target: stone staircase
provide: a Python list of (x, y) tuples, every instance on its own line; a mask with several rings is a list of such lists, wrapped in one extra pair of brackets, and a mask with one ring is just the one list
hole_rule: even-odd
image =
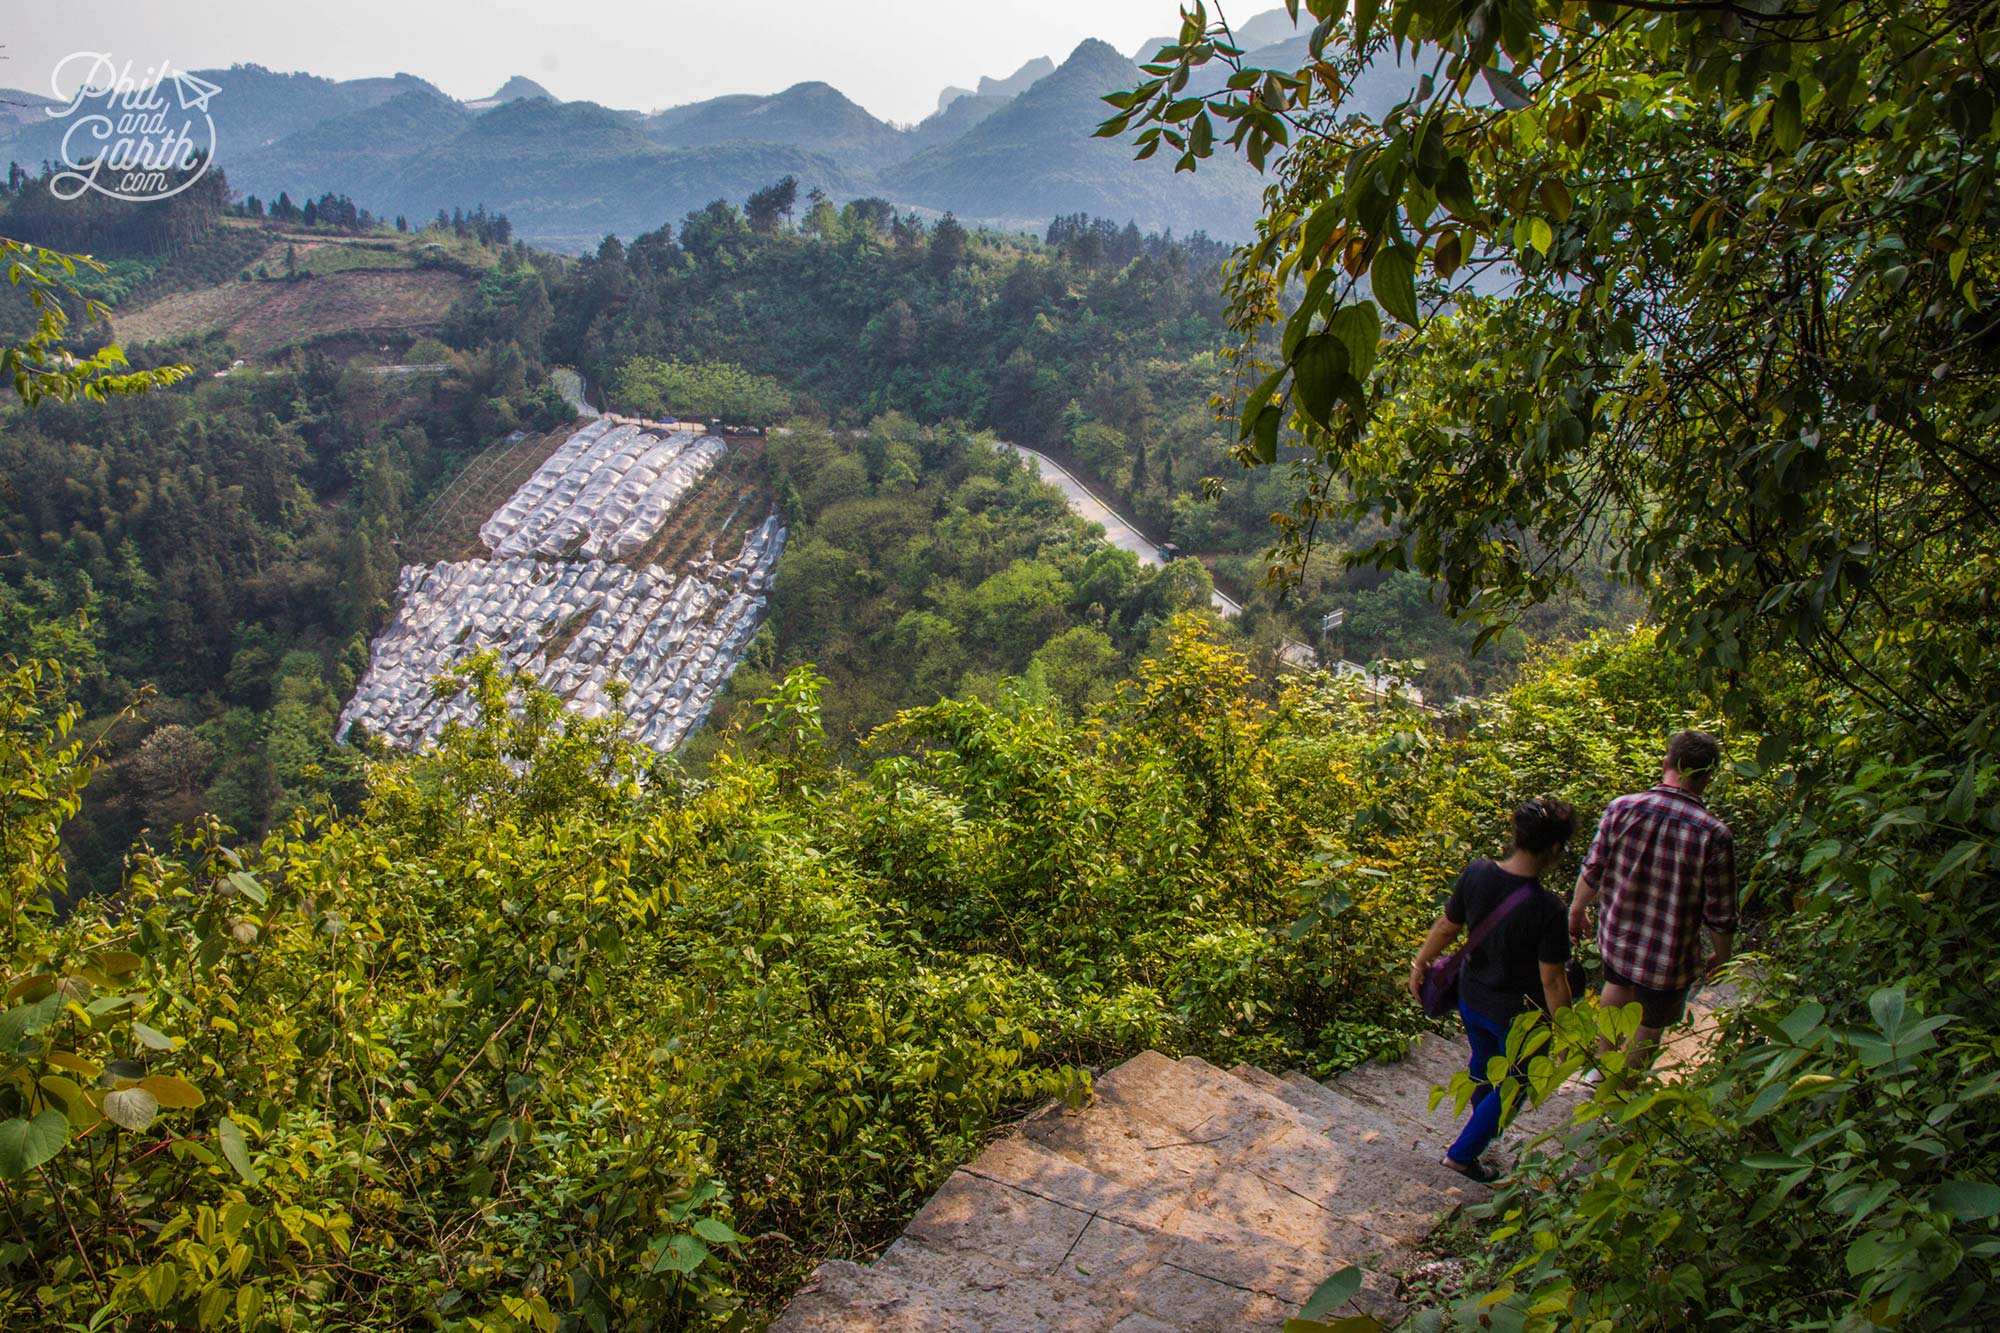
[[(1460, 1122), (1449, 1096), (1430, 1109), (1431, 1092), (1467, 1066), (1462, 1038), (1425, 1037), (1403, 1061), (1362, 1065), (1323, 1085), (1298, 1072), (1279, 1076), (1244, 1064), (1226, 1072), (1203, 1060), (1144, 1053), (1102, 1075), (1086, 1109), (1051, 1108), (1018, 1125), (952, 1176), (873, 1265), (825, 1262), (771, 1327), (774, 1333), (1195, 1333), (1282, 1328), (1323, 1280), (1349, 1265), (1364, 1270), (1360, 1291), (1338, 1315), (1369, 1314), (1390, 1326), (1407, 1314), (1395, 1274), (1409, 1266), (1423, 1237), (1450, 1209), (1488, 1197), (1489, 1191), (1439, 1164)], [(1690, 1004), (1690, 1021), (1671, 1033), (1653, 1071), (1669, 1082), (1703, 1056), (1737, 987), (1721, 983)], [(1571, 1087), (1517, 1117), (1488, 1156), (1505, 1164), (1541, 1133), (1567, 1125), (1580, 1091)]]
[(964, 1331), (968, 1333), (1192, 1333), (1197, 1330), (1279, 1329), (1331, 1273), (1354, 1264), (1366, 1275), (1346, 1314), (1368, 1313), (1393, 1324), (1405, 1313), (1395, 1277), (1442, 1214), (1489, 1194), (1438, 1161), (1456, 1129), (1450, 1100), (1429, 1113), (1430, 1089), (1465, 1067), (1463, 1043), (1431, 1036), (1400, 1063), (1363, 1065), (1326, 1086), (1296, 1072), (1282, 1077), (1245, 1065), (1226, 1072), (1202, 1060), (1146, 1052), (1100, 1076), (1089, 1108), (1049, 1110), (1023, 1123), (954, 1174), (874, 1264), (824, 1263), (773, 1326), (773, 1333)]

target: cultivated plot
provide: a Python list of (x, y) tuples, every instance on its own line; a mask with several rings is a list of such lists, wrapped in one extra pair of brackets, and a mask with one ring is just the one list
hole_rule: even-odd
[[(372, 644), (370, 668), (341, 716), (342, 735), (355, 725), (408, 749), (434, 739), (451, 720), (470, 720), (474, 708), (463, 696), (438, 697), (431, 682), (473, 654), (491, 650), (505, 669), (529, 672), (583, 716), (625, 715), (635, 740), (661, 751), (671, 750), (704, 721), (718, 691), (760, 623), (787, 531), (775, 512), (748, 529), (732, 558), (692, 557), (674, 571), (643, 559), (658, 550), (669, 520), (729, 451), (721, 438), (608, 416), (587, 422), (562, 442), (479, 530), (491, 558), (409, 565), (401, 572), (395, 618)], [(713, 524), (727, 496), (716, 496), (688, 509)], [(743, 504), (744, 493), (719, 523), (726, 532)]]

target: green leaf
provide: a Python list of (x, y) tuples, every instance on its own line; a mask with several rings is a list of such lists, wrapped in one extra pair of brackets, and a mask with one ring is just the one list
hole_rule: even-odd
[(1348, 373), (1358, 381), (1365, 380), (1374, 362), (1381, 339), (1381, 323), (1379, 314), (1373, 302), (1355, 302), (1341, 307), (1329, 322), (1327, 332), (1340, 339), (1348, 354)]
[(67, 1141), (70, 1126), (67, 1117), (60, 1111), (50, 1107), (31, 1119), (17, 1118), (0, 1123), (0, 1178), (18, 1179), (55, 1157)]
[(61, 993), (52, 993), (36, 1001), (15, 1006), (0, 1014), (0, 1050), (10, 1050), (17, 1046), (22, 1038), (44, 1031), (62, 1011), (63, 999)]
[(1973, 811), (1976, 793), (1977, 764), (1968, 762), (1947, 799), (1943, 813), (1947, 821), (1961, 824), (1970, 819)]
[(1310, 215), (1303, 227), (1300, 252), (1303, 261), (1314, 262), (1324, 248), (1327, 238), (1344, 216), (1344, 198), (1337, 196), (1319, 204)]
[(1986, 1182), (1963, 1180), (1953, 1180), (1939, 1185), (1932, 1193), (1930, 1206), (1961, 1222), (1973, 1222), (2000, 1217), (2000, 1186)]
[(709, 1247), (693, 1235), (681, 1234), (669, 1238), (659, 1251), (653, 1265), (653, 1272), (671, 1271), (685, 1275), (693, 1273), (710, 1255)]
[(1881, 988), (1872, 993), (1868, 1001), (1870, 1010), (1883, 1034), (1893, 1040), (1902, 1027), (1906, 1011), (1906, 994), (1901, 988)]
[(1302, 1318), (1310, 1320), (1317, 1319), (1349, 1301), (1361, 1289), (1362, 1273), (1358, 1267), (1349, 1266), (1336, 1272), (1314, 1289), (1300, 1313)]
[(1301, 342), (1294, 363), (1294, 397), (1303, 412), (1312, 420), (1323, 427), (1330, 427), (1334, 405), (1344, 392), (1348, 375), (1348, 357), (1346, 348), (1341, 339), (1327, 332), (1309, 337)]
[(245, 872), (237, 871), (227, 875), (227, 883), (239, 893), (260, 906), (268, 905), (268, 894), (253, 876)]
[(1322, 306), (1328, 289), (1339, 270), (1337, 266), (1329, 265), (1320, 269), (1308, 284), (1299, 306), (1288, 320), (1281, 343), (1282, 355), (1288, 360), (1295, 354), (1298, 343), (1310, 332), (1312, 318)]
[(106, 1118), (128, 1130), (137, 1131), (147, 1128), (158, 1115), (159, 1103), (155, 1095), (141, 1086), (110, 1091), (104, 1095), (102, 1109)]
[(1379, 13), (1381, 0), (1357, 0), (1354, 10), (1354, 33), (1352, 48), (1358, 51), (1366, 47), (1375, 21)]
[(1370, 269), (1370, 280), (1375, 300), (1382, 308), (1405, 324), (1413, 327), (1419, 322), (1414, 285), (1415, 261), (1413, 253), (1400, 246), (1386, 245), (1377, 251)]
[(1927, 878), (1926, 887), (1934, 886), (1974, 861), (1986, 851), (1986, 843), (1968, 839), (1957, 843), (1937, 864)]
[(1493, 67), (1483, 67), (1480, 71), (1483, 79), (1501, 107), (1509, 112), (1522, 110), (1532, 105), (1532, 94), (1516, 74)]
[(1742, 1159), (1743, 1165), (1758, 1170), (1793, 1170), (1810, 1165), (1792, 1156), (1782, 1153), (1769, 1152), (1748, 1155)]
[(175, 1044), (173, 1039), (146, 1024), (136, 1021), (132, 1024), (135, 1037), (143, 1045), (154, 1050), (173, 1051)]
[(1795, 153), (1803, 143), (1803, 121), (1799, 86), (1796, 81), (1788, 81), (1780, 93), (1773, 108), (1771, 119), (1774, 141), (1781, 150), (1787, 153)]
[(1249, 438), (1259, 413), (1270, 401), (1272, 394), (1279, 384), (1285, 372), (1285, 367), (1281, 366), (1269, 374), (1245, 400), (1245, 405), (1240, 417), (1240, 438)]
[(246, 1138), (240, 1127), (230, 1118), (225, 1116), (218, 1122), (217, 1131), (218, 1144), (223, 1157), (242, 1179), (253, 1186), (261, 1184), (261, 1176), (252, 1163)]
[(692, 1229), (695, 1234), (705, 1240), (717, 1243), (734, 1243), (747, 1239), (725, 1223), (712, 1217), (703, 1217), (693, 1223)]
[(1277, 454), (1277, 440), (1284, 413), (1276, 403), (1268, 403), (1253, 424), (1253, 436), (1256, 448), (1255, 455), (1260, 464), (1269, 465), (1275, 463)]
[(1814, 1001), (1807, 1001), (1796, 1007), (1779, 1025), (1782, 1032), (1796, 1044), (1804, 1044), (1806, 1038), (1824, 1019), (1826, 1012), (1824, 1006)]

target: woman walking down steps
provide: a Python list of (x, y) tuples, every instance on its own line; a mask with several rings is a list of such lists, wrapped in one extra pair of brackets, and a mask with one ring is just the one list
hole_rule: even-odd
[[(1424, 941), (1412, 965), (1408, 989), (1421, 1003), (1447, 985), (1457, 990), (1457, 1005), (1470, 1045), (1469, 1072), (1476, 1086), (1467, 1122), (1444, 1156), (1444, 1166), (1483, 1184), (1497, 1179), (1502, 1172), (1481, 1158), (1498, 1134), (1506, 1099), (1491, 1078), (1491, 1062), (1505, 1053), (1509, 1029), (1518, 1015), (1537, 1005), (1550, 1014), (1569, 1005), (1573, 997), (1568, 970), (1571, 954), (1567, 903), (1540, 883), (1540, 876), (1559, 859), (1576, 830), (1575, 814), (1568, 802), (1536, 797), (1513, 812), (1513, 845), (1503, 860), (1476, 859), (1461, 874), (1443, 911)], [(1434, 963), (1468, 926), (1472, 933), (1467, 945), (1434, 973)], [(1506, 1072), (1509, 1082), (1524, 1079), (1525, 1072), (1518, 1064)]]

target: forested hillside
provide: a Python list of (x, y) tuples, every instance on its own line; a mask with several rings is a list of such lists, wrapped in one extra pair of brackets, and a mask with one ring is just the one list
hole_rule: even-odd
[[(764, 1324), (820, 1258), (873, 1256), (992, 1132), (1143, 1048), (1326, 1074), (1435, 1031), (1404, 990), (1412, 955), (1468, 859), (1502, 852), (1517, 801), (1562, 797), (1588, 830), (1613, 797), (1654, 783), (1667, 733), (1700, 726), (1724, 740), (1709, 807), (1731, 825), (1743, 928), (1713, 983), (1734, 997), (1701, 1060), (1660, 1080), (1625, 1053), (1640, 1007), (1528, 1010), (1506, 1036), (1517, 1104), (1596, 1067), (1603, 1081), (1485, 1204), (1443, 1222), (1405, 1286), (1413, 1330), (1927, 1332), (2000, 1326), (2000, 639), (2000, 440), (1991, 306), (2000, 277), (2000, 35), (1985, 10), (1844, 0), (1808, 7), (1303, 2), (1298, 22), (1242, 36), (1196, 5), (1153, 60), (1108, 94), (1104, 132), (1161, 184), (1268, 166), (1256, 239), (1236, 250), (1064, 211), (1039, 236), (1001, 235), (873, 198), (818, 198), (788, 158), (735, 194), (571, 258), (529, 248), (484, 208), (414, 236), (319, 188), (256, 210), (209, 190), (153, 215), (52, 214), (11, 178), (7, 226), (119, 248), (103, 269), (6, 239), (11, 276), (47, 299), (0, 326), (15, 401), (0, 409), (0, 886), (8, 916), (0, 1037), (0, 1325), (30, 1329), (737, 1330)], [(469, 709), (418, 754), (330, 739), (418, 507), (564, 425), (574, 366), (612, 408), (751, 416), (715, 506), (773, 505), (792, 526), (764, 622), (709, 730), (675, 755), (634, 744), (615, 687), (591, 716), (477, 654), (435, 684)], [(453, 275), (450, 311), (416, 328), (239, 345), (227, 321), (119, 361), (83, 296), (111, 301), (114, 327), (199, 292), (311, 288), (316, 243)], [(725, 145), (666, 148), (633, 116), (542, 100), (505, 102), (468, 125), (490, 173), (545, 129), (523, 177), (552, 189), (557, 130), (599, 135), (605, 177)], [(1342, 607), (1351, 652), (1421, 653), (1427, 686), (1480, 695), (1433, 712), (1324, 673), (1274, 670), (1270, 645)], [(1054, 451), (1190, 556), (1152, 572), (1105, 546), (983, 432)], [(424, 88), (275, 83), (325, 114), (367, 113)], [(1406, 101), (1377, 105), (1367, 76), (1392, 44), (1430, 62)], [(978, 149), (1035, 110), (1056, 70), (952, 141)], [(809, 88), (829, 145), (881, 146), (846, 108)], [(766, 103), (711, 105), (681, 120), (689, 138), (726, 134)], [(239, 235), (306, 247), (280, 276), (235, 259)], [(1228, 623), (1205, 607), (1215, 577), (1251, 597)], [(1581, 835), (1546, 878), (1574, 883)], [(714, 566), (682, 533), (671, 563)]]
[[(414, 267), (419, 244), (461, 271), (512, 259), (462, 226), (434, 240), (344, 242), (377, 229), (371, 219), (342, 218), (328, 195), (325, 223), (284, 199), (268, 222), (224, 213), (218, 191), (191, 191), (169, 202), (164, 218), (122, 204), (54, 211), (38, 182), (16, 183), (4, 224), (53, 245), (109, 240), (116, 259), (77, 275), (78, 288), (122, 313), (193, 303), (181, 317), (198, 330), (217, 293), (277, 303), (213, 315), (291, 345), (258, 365), (230, 369), (234, 347), (216, 331), (134, 351), (141, 366), (188, 360), (198, 374), (172, 391), (97, 401), (1, 406), (0, 657), (60, 657), (70, 697), (86, 710), (83, 728), (105, 763), (82, 814), (66, 830), (75, 892), (112, 891), (134, 838), (212, 814), (250, 838), (316, 798), (352, 803), (362, 791), (355, 755), (332, 744), (335, 717), (362, 670), (401, 562), (397, 542), (425, 499), (466, 460), (509, 430), (566, 422), (570, 411), (512, 346), (454, 352), (431, 339), (442, 372), (411, 378), (348, 362), (360, 331), (330, 306), (317, 330), (282, 298), (388, 272), (447, 278), (456, 292), (473, 285), (469, 273)], [(257, 275), (237, 267), (282, 250), (290, 271)], [(93, 344), (105, 341), (102, 323), (77, 328)], [(8, 308), (8, 327), (33, 317)]]
[[(1241, 470), (1210, 400), (1228, 372), (1226, 314), (1217, 285), (1224, 248), (1202, 237), (1179, 240), (1080, 215), (1055, 219), (1043, 244), (962, 228), (948, 218), (929, 228), (872, 200), (843, 207), (802, 200), (782, 181), (741, 209), (721, 200), (669, 227), (605, 246), (567, 270), (552, 292), (555, 312), (543, 342), (547, 361), (575, 364), (616, 392), (626, 367), (667, 350), (677, 357), (747, 366), (800, 395), (803, 410), (851, 428), (886, 410), (926, 423), (953, 420), (1057, 453), (1123, 506), (1149, 532), (1204, 560), (1232, 594), (1254, 603), (1249, 624), (1314, 639), (1321, 614), (1340, 606), (1349, 612), (1343, 644), (1348, 656), (1420, 662), (1405, 672), (1435, 695), (1475, 691), (1502, 679), (1532, 641), (1575, 637), (1604, 624), (1628, 622), (1638, 609), (1587, 561), (1577, 582), (1476, 658), (1468, 652), (1477, 630), (1453, 626), (1434, 604), (1427, 581), (1344, 567), (1339, 556), (1380, 532), (1369, 518), (1330, 517), (1320, 532), (1322, 551), (1287, 598), (1255, 597), (1266, 573), (1271, 514), (1291, 503), (1286, 477)], [(493, 302), (492, 328), (507, 330), (505, 303)]]
[(900, 711), (954, 697), (992, 700), (1014, 693), (1074, 719), (1105, 698), (1159, 640), (1173, 614), (1209, 605), (1210, 579), (1193, 559), (1144, 570), (1131, 554), (1105, 544), (1015, 458), (956, 428), (924, 429), (893, 413), (846, 437), (800, 422), (772, 441), (770, 452), (782, 502), (798, 533), (780, 563), (771, 623), (729, 685), (718, 721), (763, 694), (789, 671), (812, 665), (826, 677), (822, 725), (837, 740), (850, 743), (888, 722)]

